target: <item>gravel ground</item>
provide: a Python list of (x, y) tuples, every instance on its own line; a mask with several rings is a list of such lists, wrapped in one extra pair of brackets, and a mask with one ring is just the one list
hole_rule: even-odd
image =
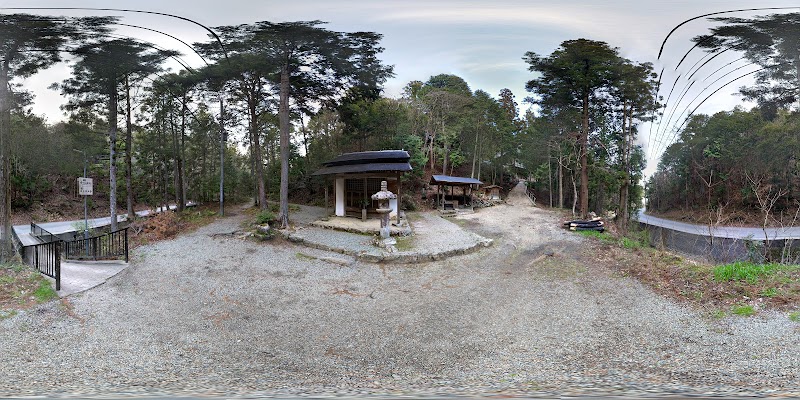
[(234, 215), (177, 239), (137, 248), (130, 267), (101, 286), (63, 301), (46, 304), (0, 323), (0, 396), (243, 395), (383, 395), (524, 394), (530, 396), (692, 394), (737, 395), (800, 395), (800, 325), (777, 313), (717, 320), (657, 295), (631, 278), (616, 276), (607, 266), (588, 262), (581, 255), (588, 242), (559, 229), (557, 215), (531, 207), (518, 197), (505, 204), (462, 217), (465, 227), (496, 241), (493, 246), (477, 253), (424, 264), (371, 264), (277, 240), (262, 244), (242, 240), (236, 233), (245, 217)]

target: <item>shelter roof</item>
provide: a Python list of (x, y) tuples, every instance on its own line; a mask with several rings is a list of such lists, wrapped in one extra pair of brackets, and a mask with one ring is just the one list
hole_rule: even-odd
[(315, 175), (326, 175), (348, 173), (379, 172), (405, 172), (413, 170), (409, 162), (410, 158), (409, 154), (405, 151), (401, 150), (382, 150), (380, 151), (372, 151), (348, 153), (342, 154), (330, 161), (323, 163), (323, 167), (312, 174)]
[(324, 167), (313, 173), (313, 175), (327, 175), (349, 173), (381, 172), (406, 172), (412, 169), (409, 163), (372, 163), (368, 164), (340, 165), (336, 166)]
[(430, 184), (437, 185), (464, 186), (475, 184), (481, 185), (483, 183), (477, 179), (471, 178), (461, 177), (457, 177), (445, 175), (433, 175), (431, 178)]

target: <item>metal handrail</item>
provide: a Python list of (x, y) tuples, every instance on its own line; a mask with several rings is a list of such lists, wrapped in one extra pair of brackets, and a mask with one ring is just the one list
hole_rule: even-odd
[(62, 241), (52, 241), (27, 247), (32, 248), (32, 259), (28, 260), (33, 267), (43, 274), (55, 279), (56, 290), (60, 290), (61, 276), (61, 253)]
[(84, 239), (79, 239), (63, 242), (65, 258), (70, 259), (89, 259), (93, 260), (104, 259), (112, 259), (124, 256), (125, 262), (129, 262), (128, 226), (113, 232)]
[(54, 242), (59, 240), (58, 236), (55, 235), (38, 225), (33, 222), (31, 222), (30, 226), (31, 234), (46, 243)]

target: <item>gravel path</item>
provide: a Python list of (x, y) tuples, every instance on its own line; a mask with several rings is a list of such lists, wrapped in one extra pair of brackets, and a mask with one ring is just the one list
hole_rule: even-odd
[(127, 394), (188, 395), (405, 394), (514, 394), (541, 395), (685, 393), (800, 395), (800, 325), (778, 314), (716, 320), (657, 295), (632, 279), (614, 275), (607, 266), (588, 262), (580, 256), (589, 243), (558, 228), (558, 216), (513, 200), (507, 205), (495, 206), (461, 218), (467, 228), (496, 241), (493, 246), (477, 253), (424, 264), (372, 264), (278, 240), (261, 244), (242, 240), (237, 233), (245, 217), (232, 216), (177, 239), (135, 249), (131, 266), (98, 288), (45, 305), (0, 322), (0, 397), (26, 395), (118, 396)]

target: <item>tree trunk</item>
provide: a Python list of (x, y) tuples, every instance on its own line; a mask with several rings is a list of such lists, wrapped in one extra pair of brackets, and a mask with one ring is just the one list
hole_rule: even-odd
[(477, 177), (476, 179), (480, 180), (481, 178), (482, 158), (482, 148), (483, 142), (481, 141), (478, 146), (478, 164)]
[(109, 128), (109, 172), (110, 188), (109, 192), (110, 210), (110, 215), (111, 231), (117, 230), (117, 178), (116, 155), (117, 129), (117, 118), (118, 96), (116, 88), (116, 82), (112, 82), (108, 88), (109, 100), (108, 118)]
[(220, 89), (219, 100), (219, 104), (220, 108), (219, 113), (219, 127), (220, 133), (219, 137), (220, 149), (220, 163), (219, 168), (220, 172), (219, 185), (219, 215), (224, 217), (224, 165), (225, 151), (227, 144), (227, 136), (224, 127), (224, 103), (222, 95), (222, 89)]
[(564, 187), (563, 164), (562, 166), (563, 160), (563, 155), (559, 155), (558, 160), (558, 166), (557, 170), (558, 178), (558, 207), (562, 210), (564, 207), (564, 195), (563, 191)]
[(179, 212), (184, 211), (187, 199), (186, 192), (185, 167), (184, 145), (185, 141), (186, 120), (187, 106), (186, 93), (183, 91), (181, 101), (181, 123), (177, 145), (178, 145), (176, 156), (178, 176), (177, 179), (179, 190), (177, 209)]
[(174, 198), (173, 199), (178, 208), (181, 201), (181, 191), (180, 170), (178, 138), (178, 130), (175, 125), (174, 117), (172, 109), (170, 109), (170, 129), (172, 144), (172, 153), (174, 162), (173, 165), (173, 184), (174, 190), (173, 194)]
[(582, 131), (580, 137), (580, 166), (581, 171), (580, 182), (580, 213), (583, 218), (588, 217), (588, 162), (587, 158), (588, 144), (589, 116), (589, 94), (588, 91), (584, 94), (583, 100), (582, 115)]
[(623, 234), (627, 234), (628, 216), (628, 191), (629, 175), (630, 171), (628, 157), (628, 142), (632, 139), (628, 137), (631, 130), (630, 124), (626, 124), (627, 120), (627, 99), (623, 104), (622, 144), (621, 148), (622, 152), (623, 180), (620, 187), (619, 202), (619, 213), (620, 229)]
[(283, 66), (281, 71), (280, 88), (279, 120), (280, 130), (281, 175), (280, 188), (280, 203), (279, 220), (281, 228), (288, 228), (289, 224), (288, 190), (289, 170), (289, 140), (290, 130), (289, 99), (289, 92), (290, 88), (288, 63)]
[(572, 175), (571, 173), (571, 178), (573, 189), (573, 196), (572, 213), (574, 217), (574, 214), (575, 216), (578, 197), (578, 193), (576, 181), (574, 173)]
[(133, 207), (132, 176), (132, 127), (131, 104), (130, 98), (131, 94), (130, 87), (129, 78), (127, 75), (125, 79), (126, 101), (126, 135), (125, 144), (126, 152), (125, 156), (126, 174), (126, 196), (127, 214), (128, 220), (133, 220), (136, 216)]
[(2, 240), (0, 240), (0, 264), (9, 261), (13, 256), (13, 246), (11, 238), (11, 225), (10, 172), (10, 156), (11, 134), (10, 113), (11, 105), (10, 94), (8, 88), (8, 61), (4, 60), (0, 74), (0, 236), (2, 236)]
[(447, 176), (447, 170), (449, 155), (449, 141), (446, 134), (445, 133), (444, 121), (442, 119), (442, 136), (444, 143), (443, 142), (444, 151), (443, 166), (442, 173)]
[(552, 208), (553, 206), (553, 190), (552, 167), (552, 158), (551, 154), (552, 148), (548, 145), (548, 187), (549, 203), (549, 207)]
[(477, 155), (478, 148), (479, 130), (477, 125), (476, 124), (475, 131), (475, 142), (474, 147), (472, 164), (471, 173), (471, 178), (475, 178), (475, 171)]
[(260, 134), (258, 128), (258, 116), (255, 102), (251, 102), (249, 105), (250, 121), (250, 126), (249, 126), (252, 143), (252, 148), (253, 160), (257, 184), (257, 202), (260, 210), (267, 210), (268, 206), (266, 198), (266, 190), (264, 176), (264, 171), (263, 158), (260, 138)]

